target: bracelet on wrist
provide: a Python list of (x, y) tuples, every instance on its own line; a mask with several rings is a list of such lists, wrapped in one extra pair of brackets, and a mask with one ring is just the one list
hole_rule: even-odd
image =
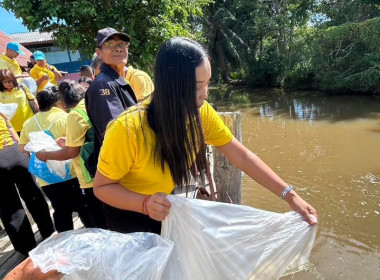
[(150, 195), (146, 195), (143, 201), (142, 206), (142, 213), (149, 216), (149, 212), (147, 208), (147, 203), (150, 197), (151, 197)]
[(283, 199), (284, 199), (286, 195), (290, 193), (290, 191), (294, 189), (292, 185), (288, 185), (290, 186), (286, 187), (280, 195), (280, 198)]

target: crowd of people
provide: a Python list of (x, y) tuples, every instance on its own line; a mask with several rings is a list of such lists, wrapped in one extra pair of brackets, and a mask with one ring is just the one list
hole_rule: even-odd
[[(73, 229), (73, 212), (77, 212), (84, 226), (107, 229), (102, 202), (93, 193), (93, 179), (96, 169), (96, 164), (102, 139), (107, 123), (116, 117), (128, 107), (150, 95), (153, 90), (153, 83), (148, 74), (131, 66), (126, 67), (130, 37), (111, 28), (106, 28), (99, 31), (96, 52), (91, 66), (85, 64), (79, 69), (80, 77), (78, 81), (62, 79), (62, 74), (58, 69), (47, 63), (45, 54), (39, 50), (33, 53), (28, 64), (28, 69), (22, 69), (16, 61), (16, 57), (24, 54), (17, 43), (10, 42), (0, 60), (0, 102), (4, 104), (17, 104), (17, 109), (11, 119), (5, 114), (1, 113), (0, 124), (1, 130), (0, 171), (7, 180), (0, 200), (0, 216), (5, 229), (15, 249), (25, 255), (37, 245), (32, 229), (21, 200), (22, 199), (37, 225), (44, 240), (54, 232), (61, 232)], [(47, 131), (63, 149), (53, 152), (39, 151), (34, 156), (44, 162), (48, 160), (72, 160), (71, 171), (72, 176), (68, 179), (52, 183), (35, 176), (28, 171), (30, 156), (24, 148), (29, 141), (29, 133), (42, 130)], [(95, 101), (100, 108), (90, 120), (85, 103), (85, 93), (95, 79), (98, 84), (91, 88), (92, 91), (103, 90), (93, 94), (103, 97), (105, 91), (113, 94), (104, 105), (99, 99)], [(80, 154), (82, 147), (90, 143), (95, 144), (95, 152), (93, 156), (92, 175), (85, 176), (82, 170)], [(23, 82), (27, 76), (35, 80), (36, 94)], [(122, 45), (112, 45), (116, 35), (125, 36)], [(116, 96), (112, 90), (126, 87), (126, 92)], [(123, 57), (114, 61), (112, 54), (121, 52)], [(51, 204), (54, 211), (51, 219), (47, 199)], [(113, 69), (115, 65), (121, 69), (116, 73)], [(101, 120), (97, 120), (94, 116), (100, 116)], [(11, 154), (13, 162), (8, 159)], [(92, 104), (90, 97), (88, 104)]]
[[(61, 77), (58, 69), (47, 64), (45, 55), (38, 50), (33, 56), (36, 63), (30, 70), (30, 76), (35, 80), (38, 87), (36, 98), (18, 80), (22, 73), (14, 71), (16, 54), (22, 54), (17, 44), (12, 43), (3, 55), (13, 68), (0, 71), (0, 93), (3, 103), (14, 102), (19, 106), (14, 117), (10, 121), (4, 114), (0, 114), (0, 171), (8, 181), (0, 197), (0, 213), (2, 221), (15, 249), (26, 255), (36, 244), (32, 231), (16, 189), (16, 187), (45, 239), (55, 231), (60, 232), (73, 229), (72, 213), (77, 212), (85, 227), (96, 227), (126, 233), (141, 231), (160, 233), (161, 223), (169, 213), (171, 204), (166, 196), (172, 193), (175, 187), (185, 187), (190, 181), (190, 174), (206, 168), (206, 145), (214, 145), (235, 165), (259, 183), (287, 202), (291, 209), (300, 213), (311, 224), (315, 224), (316, 210), (302, 198), (258, 157), (236, 139), (212, 107), (206, 100), (211, 73), (210, 62), (206, 51), (199, 43), (187, 38), (175, 37), (163, 44), (156, 57), (154, 84), (147, 73), (127, 65), (131, 36), (108, 27), (97, 31), (96, 50), (91, 66), (83, 65), (80, 70), (81, 76), (79, 81), (58, 81)], [(29, 141), (29, 132), (48, 131), (62, 148), (56, 151), (39, 151), (34, 155), (43, 162), (50, 160), (72, 160), (71, 178), (61, 182), (49, 184), (40, 178), (35, 179), (28, 171), (29, 154), (24, 148)], [(53, 223), (44, 197), (40, 190), (48, 197), (54, 210)], [(40, 110), (35, 114), (29, 110), (30, 102), (35, 102)], [(92, 151), (84, 161), (83, 152), (90, 143)], [(6, 160), (12, 152), (15, 163)], [(30, 240), (27, 245), (25, 235)], [(40, 206), (35, 210), (34, 203)]]

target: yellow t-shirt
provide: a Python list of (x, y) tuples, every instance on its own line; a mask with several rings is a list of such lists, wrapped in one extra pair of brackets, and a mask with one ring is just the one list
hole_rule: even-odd
[(13, 103), (17, 103), (18, 105), (17, 109), (15, 114), (11, 120), (12, 125), (17, 132), (21, 131), (25, 121), (30, 118), (34, 115), (32, 110), (29, 105), (28, 99), (32, 100), (34, 97), (28, 88), (24, 85), (20, 84), (18, 88), (14, 88), (11, 92), (5, 91), (0, 93), (0, 102), (6, 104)]
[[(154, 133), (147, 123), (146, 110), (142, 109), (138, 111), (135, 106), (130, 108), (109, 124), (107, 128), (102, 148), (99, 156), (98, 169), (103, 175), (113, 180), (121, 180), (120, 183), (126, 188), (135, 192), (150, 195), (159, 192), (171, 193), (174, 187), (174, 183), (168, 166), (166, 163), (163, 172), (160, 165), (155, 163), (153, 159), (153, 153), (156, 141)], [(200, 112), (206, 143), (215, 146), (221, 146), (227, 144), (233, 139), (233, 135), (212, 107), (206, 101), (201, 108)], [(150, 103), (148, 99), (140, 105), (143, 107)]]
[[(37, 91), (38, 92), (42, 91), (45, 87), (48, 82), (49, 82), (55, 85), (58, 85), (56, 76), (55, 76), (53, 71), (48, 70), (46, 67), (44, 68), (37, 66), (39, 65), (34, 65), (34, 66), (30, 71), (30, 76), (36, 81), (40, 79), (42, 77), (47, 74), (49, 76), (49, 80), (46, 80), (44, 81), (38, 86)], [(50, 66), (52, 67), (54, 71), (58, 71), (57, 70), (54, 66)]]
[(13, 138), (12, 134), (9, 129), (12, 126), (8, 118), (4, 115), (0, 113), (0, 149), (1, 151), (4, 147), (11, 146), (17, 143), (17, 140)]
[[(85, 141), (85, 136), (87, 132), (91, 127), (88, 122), (84, 119), (80, 113), (74, 110), (71, 110), (67, 117), (66, 138), (66, 146), (71, 147), (82, 147)], [(79, 155), (73, 159), (74, 166), (81, 188), (88, 188), (93, 187), (93, 182), (89, 183), (86, 183), (83, 177), (81, 168), (80, 163), (80, 155)], [(76, 108), (82, 109), (85, 113), (86, 111), (84, 99), (77, 104)]]
[[(52, 122), (56, 119), (56, 120), (52, 126), (49, 130), (51, 132), (55, 139), (66, 136), (66, 126), (67, 118), (68, 114), (62, 110), (56, 107), (52, 107), (51, 110), (44, 112), (40, 112), (35, 115), (39, 124), (43, 130), (47, 130)], [(40, 129), (33, 116), (33, 118), (27, 120), (24, 124), (24, 126), (21, 132), (20, 139), (19, 143), (25, 145), (29, 142), (29, 133), (32, 132), (40, 131)], [(37, 179), (41, 187), (50, 184), (38, 178)], [(77, 177), (73, 168), (71, 168), (73, 178)]]
[(3, 53), (0, 59), (0, 69), (7, 69), (11, 71), (15, 76), (19, 76), (22, 75), (22, 71), (17, 61), (14, 59), (8, 57), (4, 54)]
[(153, 92), (154, 88), (153, 82), (147, 73), (143, 71), (135, 69), (131, 66), (128, 66), (128, 70), (125, 79), (131, 86), (133, 89), (136, 95), (137, 100), (140, 101), (151, 94)]

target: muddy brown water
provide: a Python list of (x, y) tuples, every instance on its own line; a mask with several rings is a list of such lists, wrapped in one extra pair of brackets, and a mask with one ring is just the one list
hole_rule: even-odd
[[(302, 280), (317, 279), (380, 279), (380, 99), (373, 96), (332, 96), (321, 93), (301, 92), (285, 92), (278, 90), (253, 91), (239, 90), (222, 93), (216, 89), (210, 90), (209, 101), (218, 107), (218, 111), (241, 111), (242, 117), (243, 143), (251, 150), (257, 154), (288, 183), (294, 185), (298, 193), (318, 210), (319, 221), (317, 238), (311, 255), (308, 270), (281, 278)], [(275, 212), (289, 211), (288, 205), (246, 176), (242, 177), (242, 204)]]

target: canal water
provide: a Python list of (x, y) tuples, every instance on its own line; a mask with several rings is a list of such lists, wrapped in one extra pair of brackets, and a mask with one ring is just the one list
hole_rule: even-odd
[[(283, 280), (294, 279), (302, 280), (317, 279), (362, 279), (380, 280), (380, 99), (372, 96), (338, 95), (329, 95), (318, 92), (285, 92), (281, 90), (242, 90), (222, 91), (214, 89), (209, 92), (209, 101), (218, 107), (218, 111), (240, 111), (242, 115), (242, 131), (243, 143), (251, 150), (259, 156), (287, 182), (293, 185), (298, 193), (318, 210), (319, 221), (317, 238), (311, 256), (308, 270), (284, 277)], [(287, 204), (245, 175), (242, 179), (242, 204), (275, 212), (283, 212), (290, 211)]]

